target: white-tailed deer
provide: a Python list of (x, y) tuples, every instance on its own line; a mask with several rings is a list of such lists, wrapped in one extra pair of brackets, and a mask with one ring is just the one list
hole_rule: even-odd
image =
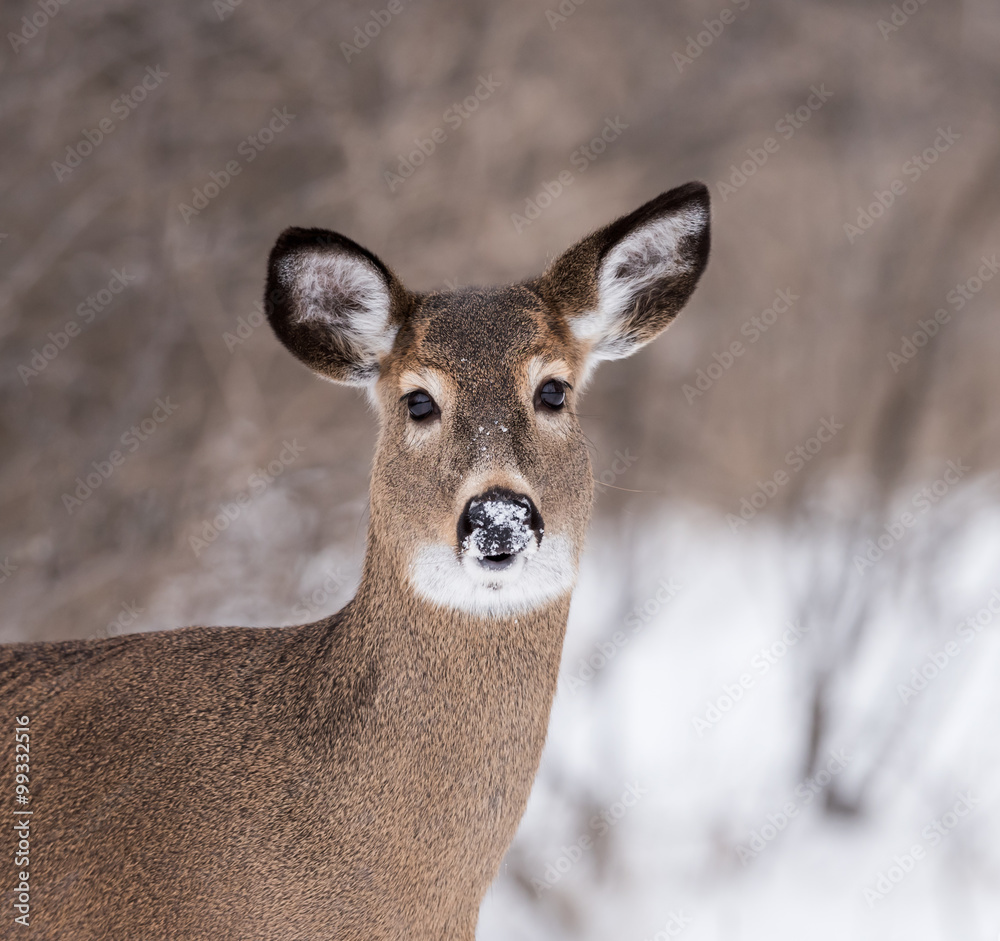
[(288, 350), (325, 378), (366, 388), (379, 414), (380, 430), (371, 481), (371, 516), (361, 587), (346, 608), (318, 622), (285, 629), (195, 628), (82, 641), (0, 647), (4, 804), (13, 798), (15, 717), (29, 717), (30, 795), (28, 827), (15, 832), (7, 813), (1, 842), (4, 937), (15, 937), (17, 856), (29, 834), (29, 938), (48, 941), (343, 941), (473, 939), (480, 904), (523, 814), (542, 751), (570, 601), (594, 490), (588, 454), (575, 406), (595, 362), (627, 356), (662, 332), (687, 300), (705, 266), (709, 248), (709, 197), (704, 185), (692, 183), (670, 191), (579, 242), (536, 279), (504, 288), (421, 294), (409, 292), (377, 257), (339, 234), (290, 228), (278, 240), (269, 259), (267, 301), (271, 325)]

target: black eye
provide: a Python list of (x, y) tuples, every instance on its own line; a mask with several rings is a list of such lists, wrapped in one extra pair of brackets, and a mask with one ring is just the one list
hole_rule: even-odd
[(410, 416), (416, 421), (421, 421), (435, 414), (439, 414), (439, 410), (433, 399), (425, 392), (421, 390), (415, 390), (404, 397), (407, 403)]
[(565, 396), (566, 384), (558, 380), (548, 380), (541, 386), (536, 395), (536, 407), (540, 404), (552, 410), (561, 410), (565, 404)]

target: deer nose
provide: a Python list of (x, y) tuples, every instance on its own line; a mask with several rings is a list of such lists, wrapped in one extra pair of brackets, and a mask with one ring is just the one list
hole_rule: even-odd
[(459, 518), (457, 526), (458, 545), (461, 551), (472, 556), (485, 568), (497, 570), (510, 567), (521, 553), (533, 552), (541, 542), (544, 532), (544, 527), (541, 515), (531, 498), (500, 487), (494, 487), (470, 499)]

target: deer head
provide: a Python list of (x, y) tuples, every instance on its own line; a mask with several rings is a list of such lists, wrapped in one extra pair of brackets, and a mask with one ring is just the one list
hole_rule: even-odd
[(597, 362), (629, 356), (663, 331), (689, 298), (707, 262), (709, 247), (709, 196), (704, 184), (691, 183), (667, 192), (584, 239), (555, 260), (541, 277), (508, 287), (420, 293), (408, 291), (378, 257), (343, 236), (321, 229), (288, 229), (279, 237), (268, 262), (267, 310), (274, 332), (295, 356), (326, 379), (365, 388), (378, 414), (380, 429), (371, 483), (371, 522), (366, 578), (372, 568), (431, 605), (484, 618), (513, 617), (567, 598), (573, 586), (593, 496), (592, 469), (575, 407)]

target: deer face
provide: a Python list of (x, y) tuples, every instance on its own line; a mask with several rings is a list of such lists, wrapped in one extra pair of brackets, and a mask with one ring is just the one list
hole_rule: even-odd
[(429, 603), (485, 617), (513, 616), (564, 598), (572, 590), (593, 495), (589, 456), (575, 409), (595, 362), (627, 356), (662, 332), (686, 301), (706, 264), (709, 240), (707, 190), (698, 183), (666, 193), (587, 238), (558, 258), (540, 278), (507, 288), (419, 294), (408, 292), (378, 258), (344, 237), (322, 230), (288, 229), (279, 239), (270, 257), (267, 296), (269, 316), (276, 334), (295, 355), (328, 379), (366, 387), (379, 413), (380, 429), (371, 486), (372, 539), (410, 589)]

